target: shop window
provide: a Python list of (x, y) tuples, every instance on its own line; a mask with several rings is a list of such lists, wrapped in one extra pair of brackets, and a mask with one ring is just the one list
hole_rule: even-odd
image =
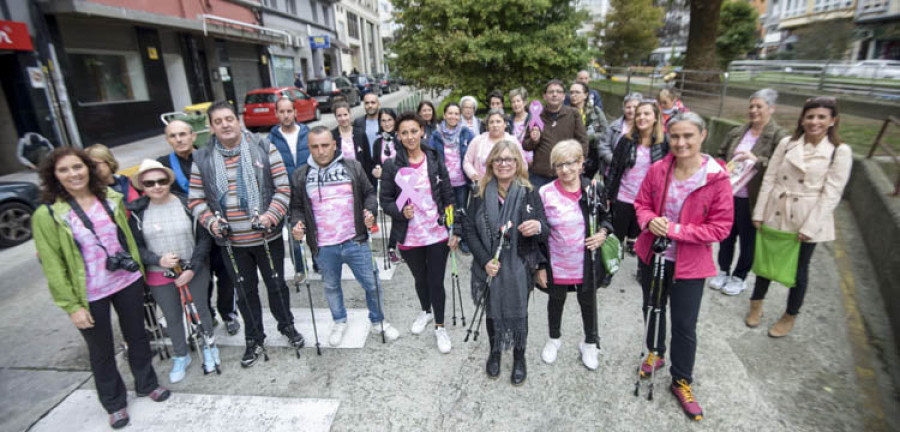
[(68, 49), (67, 53), (71, 64), (73, 87), (77, 101), (83, 105), (124, 102), (147, 101), (149, 97), (141, 56), (136, 52), (123, 51)]

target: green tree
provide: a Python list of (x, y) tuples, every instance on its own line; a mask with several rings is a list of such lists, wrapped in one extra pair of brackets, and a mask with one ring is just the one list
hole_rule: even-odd
[(758, 12), (754, 6), (743, 0), (732, 0), (723, 4), (720, 15), (718, 37), (716, 41), (717, 53), (720, 68), (725, 70), (730, 62), (745, 55), (755, 48), (758, 37), (757, 24)]
[(794, 48), (797, 60), (839, 60), (844, 59), (852, 41), (852, 31), (853, 25), (850, 20), (828, 20), (814, 23), (799, 29), (795, 33), (798, 39)]
[(636, 64), (649, 56), (658, 45), (657, 31), (662, 25), (663, 9), (653, 5), (653, 0), (611, 0), (610, 9), (605, 21), (595, 26), (594, 40), (601, 42), (604, 63), (612, 66), (629, 65)]
[(436, 89), (452, 88), (458, 92), (482, 97), (495, 88), (505, 90), (522, 86), (534, 91), (540, 88), (542, 83), (553, 77), (570, 79), (579, 68), (583, 68), (590, 58), (586, 38), (578, 36), (575, 32), (589, 16), (586, 12), (576, 11), (570, 0), (393, 0), (394, 18), (399, 25), (392, 48), (397, 57), (393, 64), (400, 75), (421, 87)]

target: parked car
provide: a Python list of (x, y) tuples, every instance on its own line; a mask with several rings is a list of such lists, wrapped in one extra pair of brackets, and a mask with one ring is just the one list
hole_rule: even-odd
[(38, 199), (39, 188), (32, 183), (24, 182), (0, 182), (0, 247), (9, 247), (17, 245), (29, 240), (32, 236), (31, 217), (33, 212), (39, 204)]
[(865, 60), (848, 67), (844, 73), (847, 77), (862, 78), (889, 79), (900, 79), (900, 61), (882, 60)]
[(295, 113), (298, 122), (317, 121), (322, 117), (318, 101), (310, 96), (303, 90), (292, 87), (280, 87), (259, 89), (248, 92), (245, 98), (243, 113), (244, 124), (247, 129), (253, 131), (264, 131), (279, 123), (276, 114), (276, 103), (280, 98), (285, 97), (294, 101)]
[(319, 107), (322, 111), (331, 112), (335, 99), (340, 96), (344, 97), (345, 101), (352, 106), (360, 105), (362, 97), (359, 89), (346, 77), (328, 78), (314, 79), (307, 81), (307, 93), (318, 101)]
[(391, 93), (399, 90), (400, 86), (398, 81), (391, 75), (382, 73), (377, 73), (379, 74), (374, 74), (374, 78), (379, 85), (383, 93)]
[(353, 74), (348, 77), (351, 83), (355, 84), (363, 96), (368, 93), (373, 92), (378, 96), (382, 95), (381, 87), (376, 83), (375, 79), (371, 75), (363, 74)]

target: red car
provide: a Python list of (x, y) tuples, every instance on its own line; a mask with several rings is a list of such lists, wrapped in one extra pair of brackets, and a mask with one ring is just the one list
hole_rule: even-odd
[(243, 113), (244, 124), (247, 129), (253, 131), (268, 131), (271, 127), (280, 124), (276, 115), (276, 101), (284, 97), (291, 99), (294, 103), (296, 119), (299, 122), (318, 121), (321, 116), (318, 100), (309, 96), (304, 90), (292, 87), (258, 89), (248, 92), (245, 98)]

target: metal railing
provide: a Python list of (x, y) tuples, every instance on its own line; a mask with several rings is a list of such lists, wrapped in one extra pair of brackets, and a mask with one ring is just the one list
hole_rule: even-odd
[(685, 70), (676, 68), (638, 67), (612, 67), (605, 69), (607, 80), (595, 80), (592, 85), (602, 90), (613, 91), (613, 87), (620, 87), (624, 85), (625, 93), (638, 92), (649, 98), (656, 98), (659, 91), (663, 89), (670, 89), (692, 110), (704, 115), (715, 116), (721, 116), (723, 111), (729, 83), (729, 73), (716, 71)]
[[(895, 167), (900, 168), (900, 156), (891, 146), (882, 144), (883, 139), (888, 127), (892, 124), (896, 126), (900, 127), (900, 121), (897, 117), (889, 116), (884, 122), (866, 158), (871, 159), (879, 148), (893, 160)], [(900, 195), (900, 172), (898, 175), (895, 185), (894, 196)]]
[(745, 83), (753, 86), (790, 88), (819, 93), (843, 94), (872, 97), (889, 100), (900, 100), (900, 62), (876, 60), (853, 62), (798, 61), (751, 61), (734, 61), (729, 65), (728, 70), (734, 83)]
[(423, 99), (425, 94), (425, 90), (414, 90), (411, 94), (398, 103), (396, 110), (398, 114), (408, 111), (414, 111), (417, 109), (418, 105)]

